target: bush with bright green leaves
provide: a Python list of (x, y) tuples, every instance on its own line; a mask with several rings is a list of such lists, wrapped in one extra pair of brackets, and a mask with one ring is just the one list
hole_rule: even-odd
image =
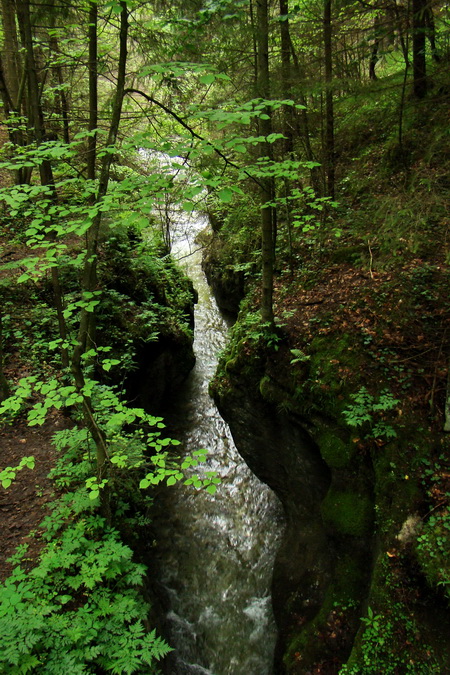
[(382, 438), (389, 439), (396, 438), (397, 434), (394, 428), (385, 420), (384, 413), (395, 410), (400, 401), (393, 396), (388, 390), (384, 390), (377, 399), (363, 386), (357, 393), (351, 395), (353, 403), (346, 408), (342, 413), (348, 426), (360, 429), (370, 427), (367, 438)]
[[(147, 673), (157, 673), (156, 662), (171, 650), (154, 632), (147, 630), (148, 605), (143, 599), (142, 587), (146, 572), (145, 566), (134, 561), (133, 551), (122, 542), (118, 531), (108, 525), (98, 511), (98, 501), (84, 484), (90, 469), (88, 452), (79, 463), (77, 445), (86, 441), (86, 432), (75, 428), (68, 451), (53, 473), (61, 485), (70, 486), (73, 491), (66, 493), (52, 505), (52, 512), (43, 521), (43, 540), (47, 542), (35, 567), (27, 573), (22, 562), (26, 556), (26, 545), (12, 559), (17, 565), (0, 589), (0, 673), (15, 675), (35, 672), (58, 675), (63, 671), (73, 674), (94, 672), (135, 673), (144, 668)], [(58, 444), (68, 444), (71, 431), (59, 432)]]
[[(85, 491), (85, 508), (79, 514), (71, 513), (72, 520), (60, 537), (51, 540), (44, 549), (39, 564), (28, 574), (19, 564), (0, 589), (0, 672), (12, 675), (34, 672), (58, 675), (62, 672), (74, 674), (96, 672), (98, 668), (111, 673), (133, 673), (145, 666), (150, 674), (156, 672), (156, 662), (171, 650), (168, 646), (145, 627), (149, 606), (143, 601), (141, 589), (145, 574), (145, 567), (133, 561), (133, 551), (121, 542), (118, 532), (113, 529), (106, 529), (104, 520), (92, 511), (91, 503)], [(79, 493), (73, 498), (79, 501), (83, 494)]]

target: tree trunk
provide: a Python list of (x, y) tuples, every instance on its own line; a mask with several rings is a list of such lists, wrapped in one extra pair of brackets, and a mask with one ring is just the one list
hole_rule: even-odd
[[(125, 85), (125, 77), (127, 54), (128, 16), (126, 0), (121, 0), (121, 8), (120, 47), (118, 69), (118, 76), (110, 127), (106, 146), (112, 148), (116, 142), (121, 116)], [(82, 293), (91, 293), (96, 289), (97, 281), (97, 257), (99, 234), (102, 216), (102, 211), (98, 208), (88, 232), (82, 283)], [(107, 463), (108, 457), (106, 443), (104, 434), (96, 422), (90, 397), (83, 393), (83, 402), (85, 422), (95, 442), (98, 480), (102, 480), (107, 475)], [(76, 346), (73, 352), (71, 367), (78, 390), (83, 392), (85, 381), (82, 366), (82, 357), (89, 340), (89, 329), (92, 325), (91, 318), (92, 313), (82, 308)], [(96, 203), (99, 207), (107, 193), (112, 159), (112, 153), (108, 152), (103, 155)], [(103, 511), (108, 511), (106, 492), (101, 490)]]
[[(39, 81), (33, 47), (33, 40), (30, 15), (30, 7), (29, 0), (17, 0), (17, 10), (18, 18), (25, 54), (25, 63), (28, 80), (28, 122), (30, 131), (38, 146), (44, 141), (45, 133), (43, 114), (40, 102), (40, 92)], [(43, 159), (39, 166), (40, 177), (42, 185), (50, 186), (55, 192), (53, 173), (50, 161), (47, 159)]]
[[(0, 68), (0, 87), (4, 108), (4, 114), (6, 121), (14, 113), (19, 113), (23, 97), (25, 81), (25, 74), (21, 62), (16, 26), (16, 16), (14, 0), (2, 0), (3, 47)], [(8, 127), (9, 139), (14, 146), (23, 144), (23, 132), (16, 128), (13, 122), (9, 120)], [(15, 184), (21, 184), (26, 182), (25, 177), (27, 173), (24, 168), (15, 170)]]
[[(29, 0), (17, 0), (18, 17), (25, 53), (25, 61), (28, 77), (29, 123), (31, 126), (38, 147), (45, 139), (45, 130), (43, 114), (40, 102), (40, 91), (36, 63), (34, 55), (30, 13)], [(69, 364), (68, 350), (65, 344), (67, 337), (66, 321), (63, 314), (64, 306), (61, 286), (57, 267), (52, 267), (51, 273), (56, 311), (60, 335), (63, 343), (61, 350), (62, 363), (64, 368), (68, 368)], [(51, 187), (52, 202), (56, 202), (57, 198), (52, 167), (49, 159), (43, 159), (39, 166), (41, 185)]]
[[(261, 314), (263, 321), (270, 324), (274, 323), (273, 306), (273, 278), (274, 256), (274, 210), (272, 206), (265, 206), (273, 200), (274, 192), (272, 179), (268, 177), (260, 179), (261, 188), (260, 192), (262, 208), (261, 213), (262, 270), (262, 287)], [(257, 79), (257, 95), (265, 100), (270, 100), (269, 54), (268, 31), (268, 0), (257, 0), (257, 48), (258, 56)], [(266, 119), (259, 119), (259, 134), (267, 138), (272, 132), (271, 112), (269, 107), (264, 110)], [(260, 156), (265, 156), (272, 160), (273, 154), (271, 144), (265, 141), (260, 144)]]
[(252, 36), (252, 45), (253, 65), (253, 69), (254, 83), (256, 88), (256, 84), (258, 76), (258, 56), (257, 37), (257, 32), (255, 22), (254, 9), (253, 0), (249, 0), (249, 11), (250, 21)]
[[(396, 0), (392, 0), (392, 6), (396, 20), (398, 34), (406, 68), (408, 68), (410, 64), (409, 55), (408, 40), (409, 28), (410, 0), (407, 0), (407, 8), (398, 5)], [(404, 38), (406, 33), (406, 39)]]
[(415, 97), (420, 99), (426, 96), (427, 90), (426, 63), (425, 48), (426, 26), (426, 22), (427, 0), (412, 0), (412, 41), (413, 63), (413, 90)]
[[(305, 96), (300, 92), (299, 96), (300, 104), (305, 107), (300, 111), (301, 123), (301, 129), (299, 133), (304, 146), (307, 160), (311, 162), (316, 162), (317, 158), (315, 157), (312, 149), (310, 136), (308, 114), (306, 107), (307, 102)], [(310, 174), (311, 176), (311, 184), (316, 195), (321, 196), (324, 192), (322, 182), (320, 168), (316, 166), (311, 168)], [(298, 80), (301, 81), (303, 77), (302, 71), (298, 57), (291, 39), (290, 37), (290, 44), (291, 52)]]
[(21, 70), (19, 62), (19, 53), (16, 26), (15, 11), (15, 4), (14, 0), (2, 0), (1, 4), (2, 12), (3, 39), (2, 59), (4, 78), (13, 110), (17, 108), (19, 90), (20, 88), (20, 78), (19, 74)]
[(374, 19), (373, 29), (374, 33), (374, 39), (372, 47), (371, 55), (369, 63), (369, 78), (374, 81), (377, 79), (375, 70), (378, 59), (378, 54), (380, 42), (380, 20), (377, 14)]
[(88, 136), (87, 169), (87, 176), (89, 180), (94, 180), (96, 175), (96, 132), (98, 121), (98, 99), (97, 82), (98, 78), (97, 65), (97, 28), (98, 6), (96, 1), (91, 0), (89, 7), (89, 124), (88, 128), (92, 135)]
[(444, 414), (444, 424), (443, 431), (449, 434), (450, 430), (450, 357), (448, 360), (448, 368), (447, 381), (446, 394)]
[[(289, 19), (284, 20), (280, 20), (281, 59), (282, 98), (288, 99), (292, 98), (291, 52), (290, 45), (291, 45), (290, 34)], [(293, 110), (291, 106), (284, 106), (283, 113), (283, 135), (285, 136), (284, 145), (284, 153), (288, 156), (292, 153), (294, 148), (293, 143)], [(286, 16), (289, 12), (289, 0), (279, 0), (279, 6), (280, 16)]]
[[(57, 94), (57, 103), (62, 120), (63, 128), (63, 139), (65, 143), (70, 144), (69, 113), (69, 106), (64, 88), (64, 77), (62, 68), (59, 64), (54, 66), (56, 73), (56, 77), (59, 88)], [(59, 49), (58, 42), (55, 36), (53, 34), (49, 39), (49, 45), (50, 49), (53, 54), (60, 54)]]
[(3, 341), (2, 320), (2, 314), (0, 310), (0, 402), (4, 401), (9, 395), (9, 387), (6, 379), (4, 373)]
[(434, 17), (432, 5), (428, 4), (426, 7), (425, 15), (424, 19), (426, 27), (426, 35), (430, 43), (432, 58), (436, 63), (440, 63), (441, 59), (436, 46), (436, 35)]
[(325, 127), (325, 166), (327, 195), (334, 199), (335, 191), (335, 162), (334, 139), (334, 112), (333, 101), (332, 78), (332, 0), (324, 0), (324, 8), (323, 21), (325, 76), (326, 87), (325, 94), (325, 114), (326, 118)]

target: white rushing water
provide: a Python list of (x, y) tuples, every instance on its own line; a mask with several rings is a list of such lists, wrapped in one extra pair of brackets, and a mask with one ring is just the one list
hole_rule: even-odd
[(218, 355), (227, 340), (227, 325), (220, 313), (201, 269), (201, 251), (188, 255), (195, 247), (194, 235), (208, 224), (198, 216), (190, 221), (184, 216), (179, 219), (187, 233), (176, 232), (173, 254), (185, 265), (199, 296), (195, 314), (195, 341), (196, 365), (174, 404), (175, 414), (168, 419), (170, 434), (180, 439), (187, 453), (203, 447), (208, 449), (206, 470), (216, 470), (222, 479), (215, 496), (180, 484), (167, 490), (163, 498), (163, 514), (158, 517), (156, 554), (159, 562), (161, 584), (169, 601), (166, 617), (167, 639), (175, 650), (170, 667), (170, 675), (194, 674), (198, 673), (218, 675), (271, 675), (276, 632), (271, 609), (270, 588), (272, 568), (282, 522), (281, 508), (275, 495), (251, 473), (237, 452), (228, 428), (208, 393), (208, 384), (215, 371)]

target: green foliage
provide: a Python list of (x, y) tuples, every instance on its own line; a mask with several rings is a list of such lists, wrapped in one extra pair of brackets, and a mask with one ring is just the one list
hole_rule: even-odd
[(367, 437), (391, 439), (397, 436), (395, 429), (382, 418), (380, 414), (394, 410), (400, 401), (394, 398), (391, 392), (385, 390), (379, 395), (378, 400), (371, 395), (365, 387), (361, 387), (359, 391), (355, 394), (351, 394), (354, 403), (345, 409), (342, 413), (348, 426), (358, 428), (362, 428), (365, 426), (370, 426), (370, 431)]
[(15, 467), (7, 467), (0, 472), (0, 481), (3, 488), (7, 489), (14, 481), (16, 477), (18, 471), (20, 471), (26, 467), (30, 469), (34, 469), (35, 463), (34, 457), (30, 456), (26, 456), (21, 459), (19, 464)]
[(277, 352), (281, 338), (270, 322), (263, 322), (259, 313), (247, 312), (240, 317), (238, 322), (234, 326), (232, 332), (232, 339), (235, 340), (240, 336), (259, 344), (261, 346), (265, 346)]
[(378, 675), (382, 673), (388, 675), (437, 675), (441, 672), (440, 668), (436, 663), (430, 650), (428, 652), (428, 658), (419, 661), (404, 645), (399, 645), (398, 638), (400, 634), (405, 640), (407, 645), (413, 644), (416, 639), (417, 627), (412, 616), (405, 611), (403, 605), (397, 604), (392, 607), (389, 616), (382, 613), (376, 614), (369, 606), (367, 616), (362, 618), (363, 628), (360, 650), (360, 656), (358, 665), (345, 665), (339, 670), (339, 675)]
[[(191, 475), (185, 479), (184, 472), (203, 461), (207, 450), (200, 450), (178, 462), (169, 453), (169, 447), (178, 445), (177, 441), (161, 437), (162, 419), (146, 414), (142, 409), (126, 407), (111, 389), (88, 379), (86, 392), (94, 401), (99, 421), (109, 440), (111, 470), (107, 481), (89, 475), (93, 468), (88, 447), (89, 435), (86, 429), (76, 427), (58, 432), (55, 437), (57, 448), (67, 450), (52, 473), (57, 483), (72, 489), (53, 504), (52, 513), (43, 520), (45, 547), (36, 566), (28, 574), (19, 565), (0, 589), (0, 672), (20, 674), (38, 669), (44, 673), (60, 673), (61, 664), (72, 673), (91, 672), (95, 667), (114, 673), (135, 673), (145, 666), (155, 672), (155, 662), (169, 651), (167, 645), (144, 627), (149, 607), (142, 599), (139, 587), (144, 581), (145, 567), (133, 561), (132, 550), (121, 542), (117, 531), (109, 527), (97, 511), (99, 492), (107, 483), (119, 495), (129, 480), (123, 469), (142, 472), (147, 465), (147, 473), (140, 483), (141, 490), (165, 480), (169, 486), (184, 478), (186, 483), (213, 493), (219, 481), (214, 471), (207, 471), (202, 479)], [(20, 394), (30, 396), (33, 385), (55, 405), (71, 394), (55, 381), (44, 384), (31, 377), (20, 385)], [(32, 467), (32, 458), (23, 458), (18, 468), (3, 471), (2, 477), (9, 486), (14, 472), (26, 466)], [(144, 434), (142, 426), (132, 429), (136, 420), (150, 429)]]
[(293, 365), (299, 363), (303, 363), (309, 361), (311, 357), (310, 355), (306, 355), (302, 350), (296, 349), (295, 348), (290, 350), (290, 351), (294, 358), (290, 361), (291, 365)]
[[(418, 560), (430, 586), (436, 588), (442, 588), (448, 600), (450, 599), (450, 513), (447, 505), (441, 511), (434, 513), (427, 519), (422, 532), (417, 538), (416, 547), (415, 545)], [(448, 491), (444, 496), (449, 504), (450, 494)]]
[(42, 553), (40, 563), (28, 574), (18, 566), (0, 589), (0, 627), (1, 633), (0, 672), (11, 673), (41, 672), (58, 675), (62, 668), (72, 673), (90, 672), (99, 667), (111, 673), (134, 673), (145, 665), (155, 672), (155, 663), (170, 650), (164, 642), (143, 628), (149, 607), (142, 601), (139, 590), (145, 571), (143, 566), (132, 562), (132, 550), (120, 543), (117, 531), (100, 532), (104, 526), (102, 520), (91, 516), (68, 527), (59, 541), (50, 543)]
[[(51, 514), (43, 520), (44, 539), (48, 542), (42, 551), (37, 565), (28, 573), (19, 564), (0, 589), (0, 673), (16, 673), (39, 672), (58, 675), (62, 668), (72, 673), (92, 672), (98, 668), (111, 673), (136, 673), (144, 667), (156, 673), (156, 662), (170, 650), (166, 644), (145, 628), (149, 606), (143, 601), (140, 587), (144, 581), (146, 569), (142, 564), (134, 562), (132, 550), (121, 542), (118, 531), (106, 525), (105, 519), (98, 514), (87, 488), (83, 484), (91, 465), (88, 461), (75, 462), (79, 444), (86, 441), (86, 430), (75, 429), (58, 432), (58, 445), (69, 446), (66, 454), (52, 473), (73, 489), (53, 504)], [(14, 561), (19, 563), (20, 553)]]
[[(161, 436), (164, 425), (161, 418), (150, 415), (141, 408), (127, 406), (112, 388), (98, 383), (96, 380), (87, 379), (83, 388), (79, 393), (74, 385), (65, 385), (55, 378), (46, 382), (38, 381), (34, 375), (21, 380), (15, 393), (3, 401), (0, 407), (0, 413), (5, 412), (15, 416), (21, 412), (24, 400), (30, 398), (35, 392), (44, 398), (31, 405), (27, 417), (29, 426), (42, 425), (51, 409), (83, 405), (84, 396), (93, 401), (99, 427), (104, 433), (109, 448), (108, 453), (111, 475), (111, 480), (115, 480), (114, 471), (126, 469), (141, 469), (147, 467), (147, 474), (140, 484), (141, 490), (164, 481), (171, 485), (184, 478), (183, 470), (197, 465), (206, 454), (207, 450), (197, 450), (194, 458), (185, 457), (181, 466), (177, 458), (170, 454), (170, 449), (179, 445), (179, 441)], [(186, 484), (192, 484), (196, 487), (202, 487), (213, 494), (219, 481), (215, 472), (208, 472), (203, 479), (189, 477), (185, 479)], [(87, 435), (78, 429), (62, 432), (63, 441), (80, 449), (87, 443)], [(90, 499), (95, 500), (108, 481), (104, 479), (98, 483), (96, 478), (88, 476), (86, 485), (90, 491)], [(7, 468), (0, 476), (5, 481), (11, 483), (17, 470), (30, 465), (32, 458), (24, 458), (17, 469)]]

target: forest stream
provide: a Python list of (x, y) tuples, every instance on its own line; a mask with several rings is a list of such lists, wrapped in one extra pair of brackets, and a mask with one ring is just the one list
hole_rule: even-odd
[(164, 493), (156, 524), (157, 554), (159, 573), (158, 582), (166, 599), (165, 636), (175, 651), (169, 658), (169, 673), (175, 675), (200, 673), (219, 675), (267, 675), (271, 673), (276, 634), (271, 605), (270, 586), (274, 558), (283, 524), (281, 506), (273, 493), (252, 474), (237, 452), (230, 433), (208, 392), (208, 384), (215, 371), (218, 354), (226, 342), (228, 325), (218, 309), (201, 268), (201, 251), (195, 251), (195, 235), (208, 224), (199, 216), (187, 220), (182, 216), (185, 233), (175, 233), (173, 254), (185, 268), (199, 294), (195, 312), (195, 341), (196, 365), (174, 401), (171, 413), (166, 417), (171, 435), (182, 441), (186, 453), (207, 447), (208, 455), (206, 467), (194, 471), (215, 470), (222, 479), (215, 496), (178, 483)]

